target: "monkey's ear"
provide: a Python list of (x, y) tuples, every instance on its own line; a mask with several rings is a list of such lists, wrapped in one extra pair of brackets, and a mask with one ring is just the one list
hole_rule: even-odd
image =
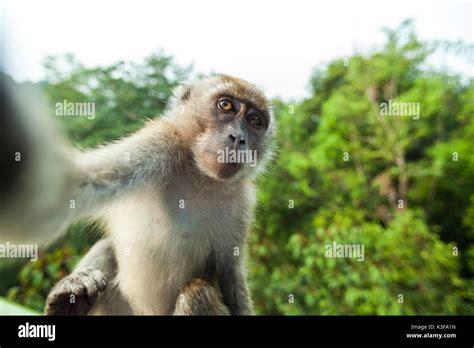
[(183, 104), (187, 102), (190, 99), (192, 91), (192, 85), (188, 83), (185, 83), (176, 88), (173, 93), (176, 104)]

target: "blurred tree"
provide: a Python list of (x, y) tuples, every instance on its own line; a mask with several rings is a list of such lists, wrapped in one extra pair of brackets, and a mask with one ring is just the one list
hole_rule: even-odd
[(161, 52), (145, 59), (143, 63), (137, 63), (119, 62), (107, 67), (87, 68), (77, 62), (73, 56), (51, 57), (47, 58), (45, 64), (47, 75), (44, 88), (54, 110), (55, 105), (64, 101), (82, 103), (87, 102), (95, 103), (95, 117), (60, 117), (70, 138), (78, 145), (89, 146), (117, 139), (126, 134), (141, 127), (144, 120), (157, 116), (163, 112), (174, 88), (185, 79), (189, 78), (192, 68), (179, 66), (174, 63), (173, 58)]
[[(411, 21), (407, 21), (395, 30), (386, 30), (387, 42), (382, 48), (366, 56), (358, 55), (333, 61), (315, 71), (310, 81), (312, 97), (295, 104), (275, 103), (279, 120), (279, 158), (272, 171), (263, 182), (257, 220), (257, 228), (250, 244), (252, 289), (260, 314), (435, 314), (474, 313), (472, 278), (474, 249), (472, 245), (474, 170), (473, 154), (469, 149), (472, 143), (473, 83), (443, 72), (426, 69), (426, 60), (434, 49), (433, 45), (419, 41), (415, 35)], [(361, 263), (353, 259), (325, 258), (325, 246), (335, 242), (342, 244), (362, 244), (365, 248), (365, 260)], [(417, 103), (420, 107), (420, 116), (382, 116), (381, 105), (388, 102), (403, 103)]]

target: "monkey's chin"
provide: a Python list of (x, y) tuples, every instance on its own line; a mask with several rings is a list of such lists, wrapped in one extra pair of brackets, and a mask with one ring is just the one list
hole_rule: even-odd
[(237, 164), (226, 164), (228, 163), (223, 164), (219, 163), (208, 167), (204, 170), (205, 174), (215, 180), (222, 181), (226, 181), (231, 182), (237, 179), (240, 175), (241, 165)]
[(196, 162), (199, 169), (207, 176), (215, 180), (222, 181), (233, 181), (237, 179), (241, 176), (243, 165), (238, 163), (222, 163), (218, 162), (213, 153), (207, 152), (200, 156)]
[(241, 167), (239, 164), (229, 163), (225, 163), (223, 164), (219, 164), (219, 165), (216, 169), (216, 174), (219, 179), (223, 180), (232, 178), (236, 176), (239, 171), (240, 171)]

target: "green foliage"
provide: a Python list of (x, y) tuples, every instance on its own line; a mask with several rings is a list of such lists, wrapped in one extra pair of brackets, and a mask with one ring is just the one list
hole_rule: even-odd
[(48, 253), (41, 254), (37, 261), (33, 262), (29, 262), (23, 267), (18, 275), (18, 286), (12, 287), (7, 293), (7, 299), (21, 303), (40, 312), (43, 312), (44, 304), (47, 295), (49, 291), (56, 282), (71, 272), (80, 258), (79, 253), (80, 251), (65, 244)]
[[(347, 60), (337, 59), (315, 71), (311, 79), (312, 97), (292, 105), (276, 102), (279, 124), (279, 155), (271, 174), (265, 178), (260, 194), (256, 228), (250, 242), (251, 284), (257, 309), (263, 314), (437, 314), (474, 313), (473, 270), (473, 223), (474, 162), (471, 147), (473, 136), (473, 81), (464, 82), (460, 77), (422, 69), (431, 50), (413, 34), (411, 22), (406, 22), (395, 31), (388, 31), (388, 43), (381, 49), (366, 56), (356, 55)], [(420, 105), (420, 117), (382, 117), (379, 105), (390, 100), (397, 102), (414, 102)], [(329, 258), (325, 256), (325, 246), (334, 242), (341, 244), (359, 244), (364, 246), (365, 258), (363, 263), (351, 258)]]
[(173, 58), (161, 52), (145, 59), (143, 63), (128, 63), (122, 61), (107, 67), (87, 68), (77, 62), (73, 56), (69, 55), (61, 57), (50, 57), (46, 60), (47, 80), (44, 86), (45, 91), (54, 110), (55, 105), (64, 101), (82, 103), (87, 102), (95, 103), (95, 117), (60, 117), (70, 138), (78, 145), (90, 146), (112, 140), (116, 140), (128, 133), (141, 127), (144, 120), (157, 116), (164, 110), (173, 90), (180, 82), (189, 77), (191, 71), (191, 67), (182, 68), (173, 63)]
[[(347, 208), (341, 211), (320, 210), (312, 222), (291, 235), (283, 247), (273, 245), (267, 251), (259, 247), (257, 251), (258, 255), (254, 260), (253, 292), (260, 312), (264, 314), (320, 314), (324, 315), (351, 314), (365, 315), (370, 314), (383, 315), (438, 314), (457, 313), (461, 312), (460, 293), (463, 282), (458, 275), (458, 261), (452, 254), (452, 246), (444, 243), (431, 233), (422, 218), (411, 212), (398, 213), (388, 226), (384, 227), (377, 223), (363, 221), (359, 213), (351, 208)], [(334, 241), (340, 244), (364, 244), (364, 260), (359, 262), (357, 258), (328, 258), (325, 254), (326, 246), (331, 246)], [(265, 262), (271, 259), (282, 259), (281, 254), (285, 254), (284, 267), (276, 267)], [(294, 303), (289, 303), (289, 294), (294, 295)], [(262, 244), (272, 244), (267, 239)]]
[(52, 286), (62, 278), (71, 273), (78, 261), (100, 237), (102, 232), (99, 224), (82, 222), (72, 225), (67, 232), (66, 237), (50, 245), (48, 249), (41, 252), (37, 261), (32, 261), (12, 262), (0, 264), (0, 274), (2, 281), (5, 281), (5, 287), (0, 289), (0, 293), (9, 299), (17, 302), (34, 309), (42, 313), (46, 298)]

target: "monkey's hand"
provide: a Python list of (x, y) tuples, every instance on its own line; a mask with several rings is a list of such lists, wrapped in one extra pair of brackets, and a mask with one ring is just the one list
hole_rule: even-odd
[(86, 315), (93, 306), (100, 292), (104, 291), (107, 286), (107, 281), (103, 273), (99, 270), (90, 268), (85, 269), (71, 274), (57, 283), (50, 292), (46, 301), (45, 310), (45, 315)]

